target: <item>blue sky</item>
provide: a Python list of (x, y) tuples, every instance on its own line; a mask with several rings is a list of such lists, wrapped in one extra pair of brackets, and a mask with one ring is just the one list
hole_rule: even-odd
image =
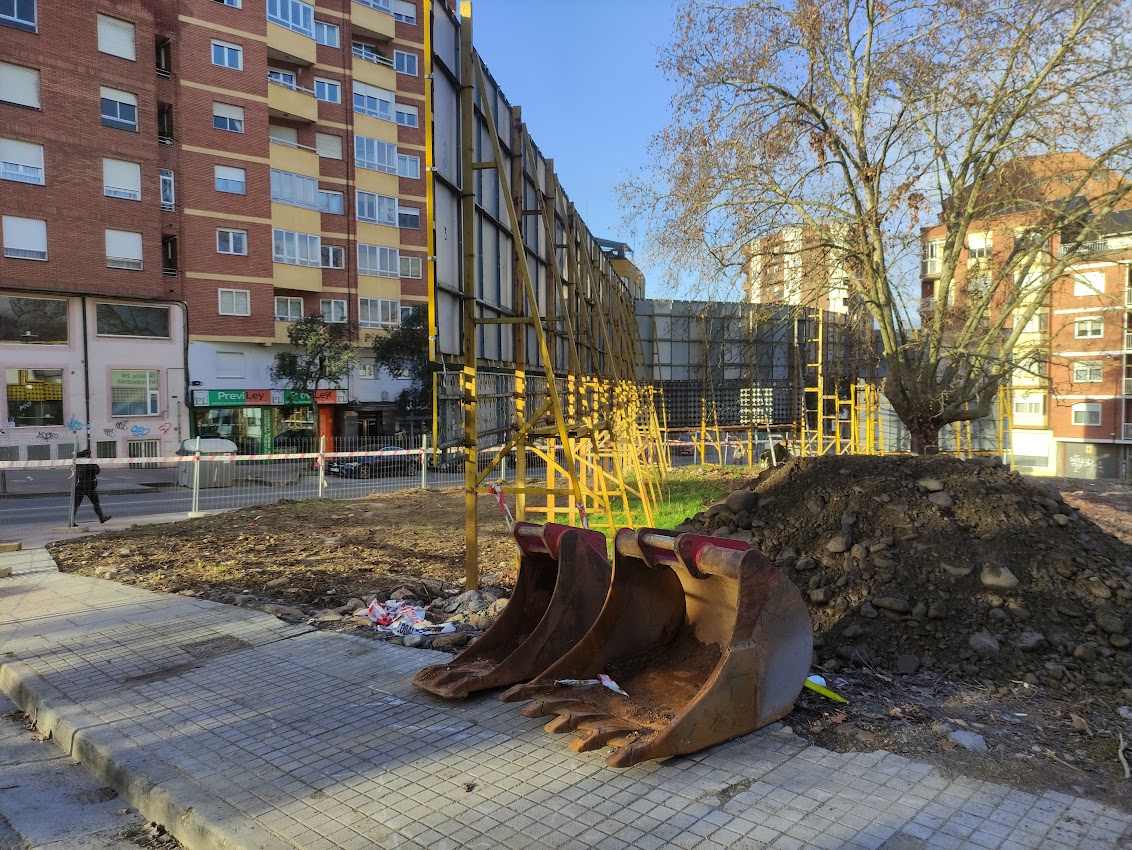
[(667, 0), (578, 0), (568, 3), (545, 0), (473, 0), (473, 40), (491, 72), (512, 104), (520, 107), (532, 137), (545, 156), (553, 158), (560, 181), (596, 237), (622, 239), (635, 249), (635, 259), (645, 274), (650, 298), (664, 295), (656, 289), (660, 269), (649, 262), (647, 236), (643, 229), (631, 230), (623, 223), (615, 186), (643, 166), (651, 136), (667, 123), (672, 87), (657, 69), (658, 49), (668, 43), (676, 11)]

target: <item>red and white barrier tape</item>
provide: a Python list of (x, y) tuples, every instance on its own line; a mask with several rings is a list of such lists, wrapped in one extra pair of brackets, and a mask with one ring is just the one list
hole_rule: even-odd
[(97, 463), (101, 466), (128, 466), (134, 464), (152, 464), (157, 463), (170, 464), (191, 463), (197, 460), (227, 462), (242, 461), (272, 461), (346, 457), (364, 457), (425, 456), (422, 449), (410, 450), (384, 451), (346, 451), (318, 453), (300, 453), (249, 455), (198, 455), (193, 454), (151, 457), (81, 459), (36, 460), (22, 461), (0, 461), (0, 469), (69, 468), (73, 465)]
[(504, 499), (502, 488), (498, 485), (489, 485), (488, 491), (495, 495), (499, 506), (505, 517), (509, 530), (513, 528), (515, 520)]

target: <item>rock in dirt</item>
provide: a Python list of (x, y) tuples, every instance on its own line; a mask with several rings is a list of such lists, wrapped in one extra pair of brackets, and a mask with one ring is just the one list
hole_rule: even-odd
[(992, 589), (1011, 589), (1017, 586), (1019, 581), (1012, 571), (1007, 567), (999, 565), (985, 565), (980, 572), (980, 580), (983, 586)]
[(940, 492), (944, 490), (944, 486), (943, 482), (936, 478), (925, 477), (918, 480), (917, 484), (925, 490), (930, 493)]
[(1044, 644), (1046, 640), (1045, 636), (1038, 632), (1028, 629), (1018, 635), (1014, 642), (1018, 649), (1024, 652), (1032, 652), (1037, 650)]
[(851, 536), (847, 533), (843, 532), (832, 536), (825, 545), (826, 550), (831, 553), (836, 554), (844, 553), (849, 550), (852, 544)]
[(724, 503), (725, 505), (732, 513), (737, 515), (743, 512), (749, 512), (754, 510), (758, 503), (758, 495), (750, 490), (737, 490), (729, 494)]
[(983, 752), (988, 752), (989, 749), (985, 739), (982, 735), (966, 730), (953, 730), (948, 734), (948, 738), (956, 744), (970, 751)]
[(951, 509), (954, 505), (954, 500), (948, 493), (940, 491), (931, 493), (928, 497), (929, 502), (939, 508), (945, 510)]
[(277, 617), (290, 617), (304, 619), (307, 617), (306, 613), (297, 608), (273, 603), (263, 606), (264, 611)]
[(471, 633), (464, 631), (458, 631), (453, 633), (441, 634), (434, 637), (432, 643), (432, 648), (437, 649), (441, 649), (459, 647), (465, 646), (469, 641), (471, 637)]
[(1100, 630), (1109, 634), (1115, 635), (1123, 633), (1124, 629), (1124, 623), (1121, 617), (1112, 612), (1104, 611), (1098, 611), (1096, 618), (1096, 623)]
[(989, 633), (984, 631), (973, 634), (969, 637), (968, 642), (970, 648), (981, 655), (994, 655), (1000, 651), (1000, 645), (997, 639)]
[(920, 665), (920, 660), (917, 656), (909, 654), (902, 654), (897, 657), (896, 664), (896, 671), (904, 675), (910, 675), (916, 672)]
[(886, 610), (898, 614), (906, 614), (910, 612), (911, 608), (908, 600), (898, 597), (890, 596), (876, 597), (872, 601), (872, 605), (876, 608)]

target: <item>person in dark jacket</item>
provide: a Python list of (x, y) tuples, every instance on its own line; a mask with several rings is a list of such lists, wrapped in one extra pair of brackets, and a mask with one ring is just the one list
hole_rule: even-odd
[[(89, 500), (101, 524), (107, 521), (112, 517), (103, 513), (97, 492), (97, 477), (100, 472), (100, 466), (95, 463), (76, 464), (77, 476), (74, 499), (74, 513), (77, 514), (81, 502), (84, 496)], [(77, 453), (76, 457), (89, 459), (91, 455), (90, 450), (82, 450)]]

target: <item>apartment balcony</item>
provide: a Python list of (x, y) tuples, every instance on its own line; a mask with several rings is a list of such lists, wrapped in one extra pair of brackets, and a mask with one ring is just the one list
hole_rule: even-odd
[(269, 115), (296, 121), (315, 122), (318, 117), (318, 102), (313, 91), (269, 77), (268, 96)]
[(313, 177), (319, 177), (319, 167), (318, 154), (314, 149), (300, 145), (295, 145), (276, 139), (271, 139), (269, 155), (269, 163), (272, 168)]
[(396, 76), (392, 60), (360, 51), (353, 51), (352, 55), (354, 60), (350, 69), (353, 77), (358, 81), (381, 88), (393, 91), (397, 89)]
[[(321, 268), (274, 262), (273, 267), (273, 284), (278, 289), (285, 289), (318, 292), (322, 291), (322, 285)], [(278, 333), (278, 322), (276, 332)]]
[(1125, 423), (1123, 427), (1123, 440), (1132, 440), (1132, 423)]
[(1132, 308), (1132, 287), (1127, 287), (1125, 291), (1125, 303), (1126, 307)]
[(1108, 251), (1108, 244), (1107, 240), (1102, 239), (1080, 242), (1073, 242), (1060, 245), (1059, 250), (1059, 257), (1064, 257), (1072, 255), (1088, 255), (1102, 253)]
[(288, 330), (294, 323), (290, 321), (281, 321), (277, 319), (274, 324), (274, 338), (277, 343), (289, 344)]
[(319, 233), (321, 229), (321, 214), (319, 210), (276, 202), (272, 201), (272, 227), (302, 233)]
[(928, 297), (922, 298), (920, 304), (920, 309), (921, 313), (931, 313), (935, 311), (936, 307), (936, 298), (932, 296)]
[(269, 58), (306, 66), (314, 65), (317, 59), (317, 44), (313, 38), (304, 34), (287, 28), (268, 20), (267, 27), (267, 53)]
[(354, 33), (374, 38), (383, 41), (391, 41), (395, 35), (395, 22), (389, 0), (355, 0), (351, 5), (351, 23)]
[(1132, 351), (1132, 331), (1126, 330), (1124, 334), (1124, 350), (1128, 352)]
[(1123, 396), (1132, 396), (1132, 377), (1127, 377), (1123, 379)]

